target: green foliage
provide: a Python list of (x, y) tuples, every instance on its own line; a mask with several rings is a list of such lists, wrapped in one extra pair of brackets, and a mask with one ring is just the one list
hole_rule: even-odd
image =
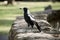
[(13, 6), (9, 5), (7, 6), (1, 5), (0, 8), (0, 34), (7, 34), (9, 31), (11, 27), (11, 25), (16, 18), (16, 16), (23, 16), (23, 14), (22, 10), (18, 9), (21, 7), (25, 7), (24, 6), (29, 8), (31, 12), (39, 11), (43, 11), (45, 6), (47, 6), (51, 4), (53, 8), (53, 9), (58, 10), (56, 9), (60, 9), (60, 3), (56, 3), (54, 4), (50, 2), (32, 2), (34, 3), (30, 2), (32, 3), (28, 2), (20, 2), (20, 4), (18, 5)]

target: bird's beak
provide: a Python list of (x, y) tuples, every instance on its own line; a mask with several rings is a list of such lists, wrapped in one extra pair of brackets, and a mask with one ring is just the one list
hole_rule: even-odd
[(21, 9), (23, 8), (18, 8)]
[(23, 8), (18, 8), (21, 9)]

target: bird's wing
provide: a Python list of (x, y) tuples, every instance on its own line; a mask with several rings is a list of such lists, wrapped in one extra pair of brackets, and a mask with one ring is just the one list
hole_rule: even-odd
[(29, 10), (28, 11), (28, 15), (32, 17), (34, 17)]
[(30, 14), (32, 18), (33, 17), (34, 19), (34, 15)]
[(32, 17), (34, 17), (30, 12), (28, 9), (28, 15), (32, 21), (34, 21), (36, 20)]
[(29, 16), (31, 20), (35, 21), (35, 20), (31, 15), (27, 15)]

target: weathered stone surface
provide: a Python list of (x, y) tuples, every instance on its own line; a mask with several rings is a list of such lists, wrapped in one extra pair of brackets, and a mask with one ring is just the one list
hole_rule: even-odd
[[(39, 32), (37, 28), (36, 27), (35, 25), (33, 28), (32, 30), (32, 28), (27, 26), (27, 24), (24, 19), (24, 17), (22, 17), (18, 16), (12, 25), (11, 29), (9, 33), (9, 40), (60, 40), (60, 37), (54, 37), (53, 34), (50, 34), (46, 32), (44, 31), (46, 30), (42, 30), (42, 32)], [(43, 11), (43, 13), (40, 12), (36, 14), (32, 14), (36, 17), (35, 18), (39, 25), (42, 25), (41, 27), (43, 28), (41, 29), (44, 29), (44, 27), (48, 27), (50, 26), (44, 23), (42, 23), (41, 24), (40, 19), (42, 19), (46, 20), (47, 14), (46, 15)], [(55, 34), (54, 33), (54, 35), (55, 35)], [(57, 33), (57, 35), (58, 35), (58, 34)], [(60, 35), (59, 34), (59, 36), (60, 36)]]

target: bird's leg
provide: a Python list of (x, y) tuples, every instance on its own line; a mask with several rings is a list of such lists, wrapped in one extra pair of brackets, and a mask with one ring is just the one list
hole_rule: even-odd
[(28, 24), (28, 28), (30, 25), (31, 24)]
[(29, 31), (30, 27), (29, 29), (30, 24), (27, 24), (28, 28), (27, 26), (26, 31)]
[(32, 30), (34, 25), (31, 25), (32, 29), (31, 27), (31, 32)]
[(34, 25), (31, 25), (32, 29)]

